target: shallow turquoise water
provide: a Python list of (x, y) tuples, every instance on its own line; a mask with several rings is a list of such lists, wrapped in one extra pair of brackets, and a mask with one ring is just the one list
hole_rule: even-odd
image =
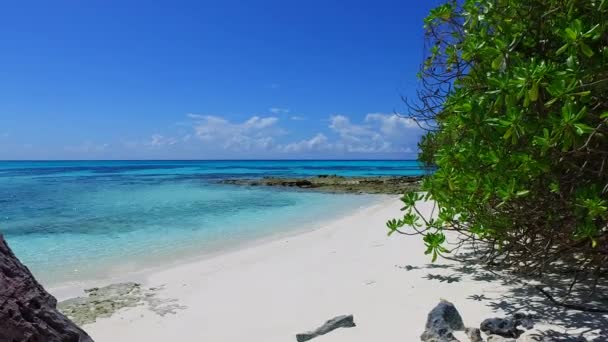
[(218, 179), (275, 175), (301, 176), (319, 174), (362, 175), (412, 175), (421, 173), (417, 163), (412, 161), (113, 161), (91, 162), (60, 161), (56, 162), (0, 162), (0, 229), (17, 255), (45, 284), (50, 284), (112, 276), (150, 266), (174, 258), (206, 253), (281, 232), (288, 232), (319, 220), (332, 218), (370, 202), (372, 196), (350, 195), (336, 195), (263, 188), (249, 188), (216, 184)]

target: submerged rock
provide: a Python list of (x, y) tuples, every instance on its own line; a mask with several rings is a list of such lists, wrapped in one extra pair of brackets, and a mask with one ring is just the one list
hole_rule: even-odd
[(296, 340), (299, 342), (304, 342), (312, 339), (318, 336), (326, 334), (338, 328), (344, 328), (355, 327), (353, 315), (345, 315), (341, 316), (338, 316), (329, 320), (320, 327), (315, 330), (304, 333), (298, 334), (296, 336)]
[(89, 335), (56, 309), (57, 300), (45, 290), (36, 280), (27, 267), (23, 265), (13, 253), (0, 233), (0, 341), (56, 342), (93, 342)]
[(442, 299), (438, 305), (430, 311), (428, 315), (425, 330), (421, 336), (421, 341), (432, 342), (457, 342), (458, 340), (453, 334), (454, 331), (460, 331), (465, 329), (461, 316), (455, 307), (452, 303)]
[(321, 175), (316, 177), (298, 178), (268, 177), (257, 179), (227, 179), (219, 182), (225, 184), (229, 184), (251, 186), (264, 186), (287, 187), (328, 192), (347, 193), (393, 194), (402, 194), (409, 191), (419, 190), (422, 177), (418, 176), (385, 176), (363, 177), (345, 177), (333, 175)]

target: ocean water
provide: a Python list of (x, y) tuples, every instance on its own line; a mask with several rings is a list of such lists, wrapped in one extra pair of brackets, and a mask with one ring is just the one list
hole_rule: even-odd
[(44, 284), (48, 285), (110, 277), (179, 259), (207, 253), (277, 234), (313, 226), (323, 220), (339, 217), (374, 200), (372, 195), (339, 195), (269, 188), (253, 188), (216, 184), (219, 179), (243, 177), (282, 176), (303, 176), (323, 174), (335, 174), (348, 176), (369, 175), (417, 175), (423, 173), (416, 161), (43, 161), (0, 161), (0, 229), (17, 255)]

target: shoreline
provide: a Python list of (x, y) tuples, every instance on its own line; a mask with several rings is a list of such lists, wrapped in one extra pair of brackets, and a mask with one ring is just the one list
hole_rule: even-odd
[[(468, 327), (478, 326), (485, 318), (506, 316), (518, 312), (539, 316), (534, 328), (525, 333), (549, 337), (559, 336), (601, 338), (608, 327), (608, 316), (589, 316), (576, 311), (553, 307), (536, 292), (526, 291), (509, 273), (489, 272), (478, 265), (464, 264), (442, 259), (432, 264), (421, 238), (401, 235), (387, 236), (385, 221), (400, 214), (401, 205), (396, 197), (388, 197), (369, 206), (347, 213), (344, 217), (322, 224), (319, 228), (273, 239), (214, 256), (142, 274), (141, 279), (124, 279), (142, 284), (123, 284), (110, 290), (117, 295), (107, 304), (104, 296), (92, 298), (113, 314), (100, 317), (93, 323), (85, 318), (83, 328), (98, 342), (196, 340), (231, 342), (246, 340), (272, 342), (295, 340), (295, 335), (315, 328), (330, 318), (342, 315), (353, 315), (356, 327), (337, 330), (316, 339), (320, 342), (407, 341), (419, 340), (429, 312), (442, 298), (455, 304)], [(431, 202), (424, 202), (419, 209), (427, 216), (432, 210)], [(90, 313), (85, 302), (83, 312)]]
[[(184, 265), (197, 263), (203, 261), (220, 257), (224, 255), (258, 247), (279, 240), (296, 237), (300, 235), (316, 231), (343, 219), (359, 211), (373, 208), (389, 202), (397, 202), (399, 197), (391, 194), (365, 194), (371, 198), (369, 203), (350, 210), (341, 215), (322, 218), (321, 220), (310, 223), (301, 223), (296, 227), (291, 227), (285, 231), (276, 231), (270, 234), (250, 239), (244, 239), (237, 242), (222, 242), (210, 250), (197, 253), (181, 252), (182, 254), (170, 260), (164, 260), (162, 265), (151, 265), (150, 259), (140, 270), (130, 270), (124, 273), (92, 279), (84, 279), (80, 281), (67, 281), (43, 286), (60, 301), (84, 295), (86, 289), (94, 288), (129, 282), (145, 283), (146, 276)], [(160, 258), (159, 255), (153, 258)]]

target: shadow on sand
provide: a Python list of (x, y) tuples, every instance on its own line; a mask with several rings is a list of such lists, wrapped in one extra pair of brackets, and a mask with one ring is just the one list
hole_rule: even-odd
[(581, 341), (599, 342), (608, 340), (608, 314), (582, 311), (575, 310), (556, 305), (540, 292), (534, 285), (542, 284), (545, 290), (559, 301), (575, 304), (583, 304), (591, 307), (608, 308), (608, 283), (605, 279), (597, 284), (597, 288), (592, 297), (589, 284), (582, 284), (575, 286), (569, 296), (564, 296), (569, 285), (563, 281), (563, 277), (556, 275), (546, 275), (541, 279), (524, 278), (505, 271), (497, 271), (488, 269), (465, 257), (465, 261), (459, 263), (395, 266), (403, 270), (427, 273), (421, 277), (430, 281), (437, 281), (447, 283), (458, 283), (465, 279), (480, 282), (497, 283), (509, 290), (494, 298), (489, 298), (482, 294), (471, 295), (466, 299), (478, 302), (489, 307), (494, 311), (501, 312), (508, 316), (518, 312), (530, 313), (538, 316), (540, 321), (548, 325), (557, 327), (534, 332), (533, 336), (541, 337), (543, 341), (556, 341), (560, 342)]

